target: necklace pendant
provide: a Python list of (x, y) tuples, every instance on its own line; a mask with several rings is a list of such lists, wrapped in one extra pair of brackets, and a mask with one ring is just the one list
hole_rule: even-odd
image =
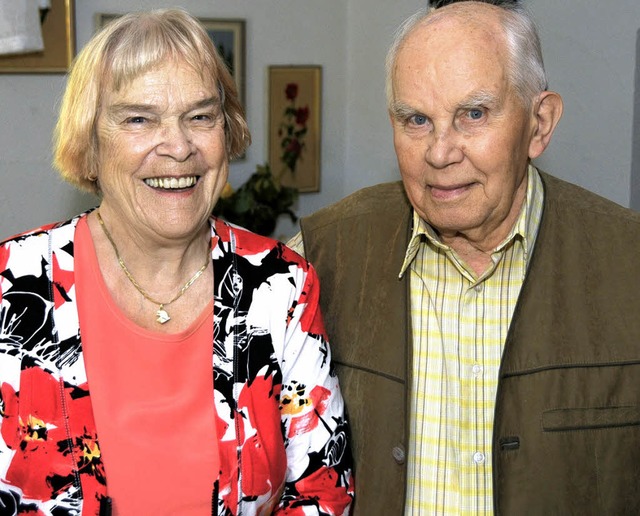
[(156, 313), (157, 316), (156, 321), (161, 324), (164, 324), (170, 320), (171, 318), (167, 312), (164, 308), (162, 304), (160, 306)]

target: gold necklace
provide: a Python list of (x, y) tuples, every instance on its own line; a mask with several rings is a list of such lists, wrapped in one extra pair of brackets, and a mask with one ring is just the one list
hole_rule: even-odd
[(129, 280), (144, 298), (153, 303), (160, 306), (156, 312), (156, 321), (161, 324), (168, 322), (171, 318), (164, 307), (174, 302), (182, 296), (185, 292), (202, 274), (207, 267), (210, 261), (209, 251), (208, 253), (205, 262), (202, 266), (185, 284), (174, 298), (167, 302), (161, 302), (154, 299), (141, 287), (129, 271), (120, 255), (116, 245), (111, 235), (107, 229), (101, 216), (99, 210), (96, 210), (96, 214), (101, 227), (114, 250), (120, 266)]

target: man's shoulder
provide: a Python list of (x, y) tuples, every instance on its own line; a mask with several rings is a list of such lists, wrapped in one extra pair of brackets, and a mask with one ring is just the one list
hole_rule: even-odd
[(616, 221), (635, 226), (640, 230), (640, 213), (620, 205), (593, 192), (581, 187), (545, 173), (541, 173), (545, 191), (545, 203), (547, 208), (552, 210), (563, 217), (575, 216), (584, 222), (597, 221), (609, 225)]
[(409, 212), (411, 208), (401, 181), (383, 183), (360, 189), (337, 202), (325, 207), (310, 215), (303, 217), (301, 223), (308, 228), (315, 228), (364, 217), (369, 218), (373, 216), (388, 218), (393, 218), (404, 215)]

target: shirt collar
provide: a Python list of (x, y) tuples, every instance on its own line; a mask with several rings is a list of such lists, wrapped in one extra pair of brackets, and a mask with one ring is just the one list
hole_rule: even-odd
[[(517, 220), (509, 234), (496, 248), (493, 252), (499, 252), (516, 237), (520, 237), (524, 252), (525, 264), (528, 264), (530, 253), (535, 243), (542, 214), (544, 195), (542, 181), (538, 171), (533, 165), (529, 165), (527, 176), (527, 191), (526, 198)], [(442, 243), (434, 229), (413, 210), (412, 232), (406, 252), (404, 261), (399, 274), (399, 279), (403, 276), (417, 255), (421, 243), (427, 240), (435, 246), (446, 251), (450, 251), (450, 247)]]

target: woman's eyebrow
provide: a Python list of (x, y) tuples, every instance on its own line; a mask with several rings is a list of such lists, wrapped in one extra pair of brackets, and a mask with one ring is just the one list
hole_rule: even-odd
[(198, 109), (212, 107), (219, 107), (221, 104), (221, 99), (217, 96), (213, 96), (193, 103), (188, 111), (195, 109)]
[[(130, 103), (125, 102), (121, 103), (116, 103), (107, 107), (107, 110), (112, 113), (125, 112), (154, 112), (158, 111), (158, 107), (156, 104), (148, 103)], [(221, 105), (220, 97), (216, 96), (212, 96), (207, 98), (199, 100), (187, 106), (186, 112), (198, 109), (213, 107), (217, 107)]]

